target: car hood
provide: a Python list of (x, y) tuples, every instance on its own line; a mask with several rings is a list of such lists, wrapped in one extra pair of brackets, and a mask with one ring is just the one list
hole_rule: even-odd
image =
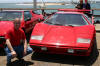
[(9, 21), (0, 21), (0, 36), (4, 36), (7, 32), (7, 31), (13, 27), (13, 22)]
[[(43, 38), (40, 42), (41, 44), (45, 44), (48, 45), (46, 44), (51, 45), (59, 45), (64, 46), (62, 45), (67, 46), (78, 47), (76, 46), (80, 47), (82, 46), (85, 47), (90, 45), (88, 44), (84, 44), (80, 43), (82, 44), (77, 43), (77, 39), (80, 38), (91, 39), (91, 41), (95, 32), (95, 27), (92, 25), (78, 26), (74, 27), (70, 26), (60, 26), (50, 25), (42, 23), (38, 24), (37, 24), (33, 32), (32, 31), (32, 35), (38, 35), (43, 36)], [(30, 43), (34, 43), (35, 41), (34, 40), (30, 40)]]

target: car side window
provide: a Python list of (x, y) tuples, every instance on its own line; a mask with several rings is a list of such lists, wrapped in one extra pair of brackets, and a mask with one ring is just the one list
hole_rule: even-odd
[(24, 14), (24, 20), (26, 21), (30, 19), (31, 19), (32, 16), (30, 12), (29, 11), (25, 11)]

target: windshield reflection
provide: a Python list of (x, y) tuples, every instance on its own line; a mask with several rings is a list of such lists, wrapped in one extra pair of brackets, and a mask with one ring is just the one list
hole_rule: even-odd
[(11, 21), (15, 19), (16, 18), (21, 18), (22, 16), (22, 12), (13, 12), (4, 11), (0, 12), (0, 21)]
[(71, 26), (79, 26), (88, 25), (88, 23), (81, 14), (64, 14), (66, 13), (62, 14), (63, 13), (59, 14), (55, 14), (45, 21), (45, 23), (54, 25), (58, 25)]

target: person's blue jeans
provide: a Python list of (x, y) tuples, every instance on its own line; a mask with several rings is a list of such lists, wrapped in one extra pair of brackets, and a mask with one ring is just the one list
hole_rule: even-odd
[[(15, 51), (17, 55), (18, 60), (19, 59), (23, 58), (24, 46), (22, 45), (18, 45), (20, 46), (14, 47), (13, 48)], [(11, 52), (8, 48), (7, 46), (5, 49), (5, 51), (7, 55), (7, 63), (10, 63), (12, 58), (13, 58), (11, 54)], [(27, 50), (27, 55), (31, 53), (32, 53), (33, 49), (32, 51), (32, 48), (28, 47)]]

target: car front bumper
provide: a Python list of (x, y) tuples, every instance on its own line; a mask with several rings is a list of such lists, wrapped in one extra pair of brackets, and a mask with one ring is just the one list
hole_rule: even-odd
[(44, 53), (57, 54), (63, 54), (68, 55), (81, 56), (89, 56), (91, 52), (91, 50), (87, 48), (82, 48), (70, 47), (62, 46), (64, 47), (56, 46), (48, 46), (40, 45), (30, 44), (30, 45), (33, 49), (35, 52)]

